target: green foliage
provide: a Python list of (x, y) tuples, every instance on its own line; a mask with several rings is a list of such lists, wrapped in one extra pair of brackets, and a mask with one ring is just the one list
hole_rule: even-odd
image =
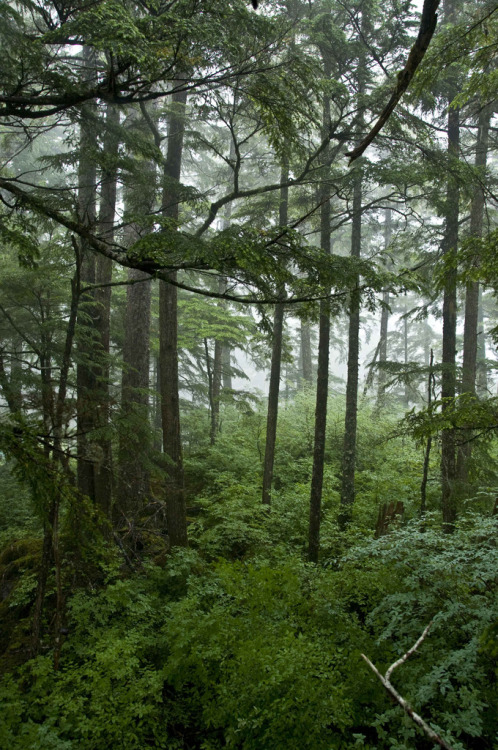
[(391, 706), (359, 655), (363, 651), (383, 670), (413, 644), (429, 621), (434, 620), (430, 634), (416, 655), (396, 671), (393, 679), (398, 689), (433, 726), (439, 726), (455, 748), (472, 746), (473, 738), (490, 749), (497, 726), (493, 700), (496, 695), (496, 641), (498, 564), (495, 520), (466, 515), (453, 536), (443, 534), (433, 520), (412, 524), (381, 539), (357, 543), (347, 554), (326, 560), (323, 568), (305, 564), (294, 554), (282, 551), (270, 566), (257, 560), (204, 562), (199, 553), (183, 549), (170, 557), (163, 568), (149, 567), (128, 580), (113, 578), (101, 591), (77, 592), (70, 600), (67, 638), (63, 646), (60, 671), (54, 672), (50, 655), (39, 657), (3, 679), (0, 690), (4, 709), (0, 726), (2, 745), (16, 750), (47, 747), (93, 749), (117, 746), (132, 750), (149, 746), (169, 748), (299, 748), (344, 750), (355, 747), (407, 750), (425, 747), (413, 725), (404, 722), (401, 709)]

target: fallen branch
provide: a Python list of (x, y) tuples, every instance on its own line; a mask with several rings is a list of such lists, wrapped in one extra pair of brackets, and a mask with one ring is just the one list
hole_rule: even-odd
[(424, 733), (430, 740), (446, 750), (453, 750), (453, 748), (434, 731), (411, 707), (408, 703), (396, 690), (390, 682), (390, 678), (394, 670), (405, 662), (418, 648), (427, 636), (432, 625), (431, 621), (415, 644), (399, 659), (390, 666), (383, 676), (373, 663), (363, 653), (361, 656), (379, 679), (386, 690), (397, 703), (402, 707), (405, 712)]

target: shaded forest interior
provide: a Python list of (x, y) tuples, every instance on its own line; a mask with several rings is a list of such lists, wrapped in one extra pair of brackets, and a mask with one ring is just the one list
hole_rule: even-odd
[(414, 750), (492, 750), (498, 747), (498, 356), (498, 8), (493, 0), (405, 0), (260, 0), (94, 0), (7, 0), (0, 5), (0, 653), (0, 747), (10, 750), (219, 750)]

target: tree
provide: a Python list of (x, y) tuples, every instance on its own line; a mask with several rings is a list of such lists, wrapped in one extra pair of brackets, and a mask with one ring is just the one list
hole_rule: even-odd
[[(272, 347), (270, 377), (268, 400), (267, 422), (265, 452), (263, 468), (263, 480), (262, 501), (264, 505), (270, 505), (275, 451), (277, 425), (282, 353), (283, 329), (285, 306), (283, 301), (276, 305), (274, 315), (272, 335)], [(288, 222), (288, 187), (282, 187), (280, 193), (279, 216), (279, 227), (286, 227)], [(283, 185), (288, 181), (288, 165), (282, 166), (281, 181)], [(284, 297), (284, 289), (281, 296)]]
[[(442, 372), (441, 394), (443, 411), (451, 406), (456, 394), (456, 361), (457, 285), (456, 257), (458, 242), (459, 214), (459, 181), (450, 174), (447, 184), (444, 237), (442, 247), (448, 269), (445, 275), (443, 307)], [(457, 515), (456, 471), (456, 454), (455, 431), (449, 427), (442, 431), (441, 442), (442, 505), (443, 519), (449, 532), (453, 527)], [(453, 163), (453, 170), (459, 158), (460, 140), (460, 121), (459, 108), (451, 105), (458, 91), (457, 71), (453, 69), (450, 73), (449, 89), (447, 99), (448, 114), (447, 119), (448, 156)], [(445, 9), (448, 22), (455, 21), (456, 5), (449, 2)]]

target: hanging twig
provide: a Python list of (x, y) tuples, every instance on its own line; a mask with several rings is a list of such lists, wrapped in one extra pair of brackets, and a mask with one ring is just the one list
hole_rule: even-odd
[(430, 740), (446, 750), (453, 750), (453, 748), (434, 731), (411, 707), (408, 703), (396, 690), (390, 682), (390, 678), (394, 669), (403, 664), (418, 648), (427, 636), (434, 621), (431, 621), (425, 629), (420, 637), (412, 647), (399, 659), (390, 666), (383, 676), (373, 663), (363, 653), (361, 656), (379, 679), (386, 690), (397, 703), (402, 707), (405, 712), (424, 733)]

